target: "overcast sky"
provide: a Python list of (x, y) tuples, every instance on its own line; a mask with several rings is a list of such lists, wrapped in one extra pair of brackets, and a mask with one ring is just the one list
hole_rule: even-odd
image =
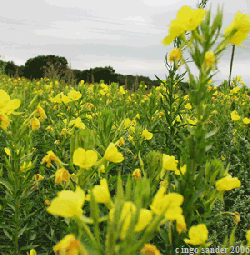
[[(183, 5), (187, 5), (194, 9), (201, 0), (128, 0), (124, 1), (112, 0), (93, 0), (89, 1), (71, 0), (10, 0), (0, 2), (0, 32), (1, 36), (0, 51), (1, 59), (7, 61), (13, 60), (16, 65), (24, 65), (26, 61), (39, 55), (54, 55), (66, 57), (72, 69), (84, 70), (96, 67), (112, 66), (116, 73), (148, 76), (155, 81), (155, 74), (163, 80), (168, 73), (165, 64), (165, 54), (172, 50), (173, 44), (166, 46), (160, 42), (168, 35), (169, 25), (176, 17), (178, 11)], [(206, 7), (207, 11), (212, 6), (212, 18), (216, 15), (218, 3), (221, 7), (224, 3), (224, 16), (221, 34), (224, 34), (225, 27), (229, 26), (238, 11), (249, 15), (250, 1), (246, 0), (229, 1), (221, 0), (209, 0)], [(247, 48), (236, 46), (232, 77), (241, 76), (246, 85), (250, 87), (250, 42), (249, 37), (241, 44)], [(230, 46), (223, 54), (218, 65), (218, 74), (214, 77), (215, 85), (219, 85), (218, 81), (228, 80), (232, 47)], [(194, 75), (198, 75), (198, 71), (195, 66), (189, 63)], [(184, 58), (191, 57), (187, 51)], [(185, 69), (181, 68), (179, 74), (183, 73)]]

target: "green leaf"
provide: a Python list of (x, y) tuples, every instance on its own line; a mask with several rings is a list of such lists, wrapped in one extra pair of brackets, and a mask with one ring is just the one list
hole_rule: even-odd
[(7, 233), (6, 229), (3, 229), (4, 232), (7, 237), (11, 240), (12, 240), (12, 238), (8, 232)]
[(211, 131), (205, 135), (205, 140), (206, 140), (211, 137), (215, 135), (215, 133), (219, 130), (213, 130)]
[(14, 194), (12, 193), (14, 190), (13, 186), (6, 180), (2, 178), (0, 178), (0, 184), (4, 185), (10, 192), (12, 196)]
[(18, 238), (22, 235), (27, 228), (28, 223), (27, 225), (26, 223), (25, 227), (22, 228), (18, 233)]

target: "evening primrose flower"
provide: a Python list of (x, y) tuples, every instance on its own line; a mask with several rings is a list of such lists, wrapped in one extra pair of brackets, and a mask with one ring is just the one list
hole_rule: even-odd
[(143, 129), (142, 136), (146, 139), (144, 140), (148, 140), (152, 139), (153, 135), (154, 134), (150, 133), (146, 128), (144, 131)]
[[(125, 239), (127, 230), (129, 227), (132, 216), (133, 215), (135, 215), (136, 211), (136, 207), (133, 202), (129, 201), (126, 201), (123, 206), (120, 218), (120, 222), (122, 222), (124, 221), (122, 228), (121, 235), (121, 239)], [(150, 223), (153, 217), (152, 218), (152, 213), (150, 210), (144, 209), (140, 209), (139, 218), (137, 223), (135, 227), (135, 230), (136, 232), (141, 231)], [(115, 208), (114, 208), (110, 210), (110, 220), (112, 221), (114, 220)]]
[(102, 164), (99, 168), (100, 172), (105, 173), (105, 166), (103, 165)]
[(67, 104), (73, 100), (69, 99), (71, 98), (63, 94), (61, 97), (61, 101), (65, 104)]
[(233, 178), (232, 177), (232, 176), (228, 174), (227, 176), (216, 182), (216, 189), (220, 191), (230, 190), (234, 189), (238, 187), (240, 187), (241, 183), (238, 179), (237, 177)]
[(237, 86), (230, 91), (230, 95), (237, 94), (238, 91), (240, 91), (240, 88)]
[(26, 171), (24, 170), (30, 167), (31, 167), (32, 163), (31, 162), (31, 160), (27, 165), (25, 161), (21, 167), (20, 165), (20, 171), (22, 172)]
[(246, 126), (247, 125), (250, 123), (250, 118), (249, 120), (246, 116), (243, 120), (243, 122)]
[[(115, 146), (119, 145), (120, 146), (124, 145), (125, 143), (125, 141), (123, 137), (119, 137), (121, 138), (115, 143)], [(115, 128), (114, 127), (114, 129), (115, 129)]]
[(184, 215), (179, 215), (178, 219), (177, 217), (176, 226), (178, 234), (179, 233), (183, 233), (181, 232), (186, 231), (186, 226), (185, 219)]
[(167, 169), (168, 170), (172, 171), (176, 171), (178, 170), (177, 167), (178, 160), (175, 160), (175, 156), (171, 156), (164, 154), (163, 155), (163, 163), (162, 170), (160, 174), (160, 178), (162, 178), (164, 175)]
[(68, 97), (73, 100), (75, 101), (80, 99), (82, 96), (82, 95), (79, 91), (75, 91), (74, 89), (72, 90), (68, 93)]
[[(110, 194), (107, 181), (106, 179), (102, 179), (101, 181), (100, 179), (100, 185), (95, 185), (95, 186), (92, 190), (92, 192), (94, 196), (96, 202), (100, 203), (104, 203), (104, 204), (111, 201), (110, 196)], [(89, 201), (90, 201), (90, 194), (87, 195), (86, 196), (86, 200)], [(90, 193), (90, 191), (88, 192)]]
[(181, 171), (182, 175), (185, 175), (186, 171), (186, 167), (188, 166), (185, 165), (181, 167), (180, 166), (180, 170), (175, 170), (175, 174), (177, 175), (181, 175), (180, 174)]
[(248, 242), (247, 246), (248, 245), (250, 245), (250, 230), (247, 230), (246, 237), (246, 238)]
[(181, 195), (176, 193), (172, 193), (165, 195), (166, 187), (162, 186), (161, 186), (154, 198), (152, 205), (150, 205), (150, 209), (157, 215), (159, 215), (165, 211), (165, 219), (168, 220), (177, 220), (180, 215), (182, 215), (182, 210), (180, 206), (183, 202), (185, 198)]
[(55, 184), (62, 184), (63, 181), (66, 182), (70, 179), (70, 175), (68, 171), (69, 170), (67, 170), (64, 168), (60, 168), (60, 169), (56, 171), (55, 176)]
[(171, 62), (175, 61), (180, 60), (181, 54), (180, 48), (175, 49), (175, 47), (170, 53), (169, 58), (170, 62), (173, 61)]
[(153, 255), (161, 255), (160, 252), (155, 245), (147, 244), (143, 245), (145, 246), (139, 251), (145, 254), (146, 255), (148, 254)]
[(0, 117), (1, 127), (5, 130), (6, 130), (8, 125), (9, 125), (10, 121), (7, 115), (4, 114), (0, 112)]
[(213, 52), (214, 51), (207, 51), (205, 54), (205, 60), (206, 66), (211, 67), (214, 65), (215, 61), (215, 56)]
[(189, 231), (189, 238), (191, 239), (184, 239), (185, 243), (187, 244), (196, 245), (200, 245), (205, 243), (205, 242), (208, 238), (208, 232), (207, 228), (205, 224), (200, 224), (196, 226), (192, 226)]
[(63, 217), (72, 217), (76, 215), (77, 216), (81, 215), (84, 211), (81, 209), (84, 204), (85, 200), (85, 192), (78, 186), (77, 185), (75, 192), (68, 190), (59, 191), (57, 197), (53, 199), (51, 205), (46, 209), (49, 213), (53, 215), (57, 215)]
[(40, 122), (37, 118), (33, 117), (30, 122), (32, 129), (33, 130), (38, 129), (40, 126)]
[(169, 35), (161, 42), (165, 45), (170, 45), (173, 40), (178, 36), (185, 33), (185, 31), (191, 31), (196, 29), (201, 23), (205, 15), (206, 11), (201, 9), (193, 10), (188, 6), (184, 6), (178, 11), (177, 15), (177, 19), (172, 21), (169, 30)]
[(10, 153), (10, 150), (7, 148), (5, 148), (5, 152), (8, 156), (12, 155)]
[(36, 252), (33, 248), (31, 251), (30, 249), (30, 254), (28, 255), (36, 255)]
[(79, 117), (75, 120), (70, 121), (69, 126), (75, 125), (74, 126), (81, 129), (85, 129), (85, 124), (81, 122), (81, 118)]
[(85, 149), (81, 148), (79, 148), (75, 150), (73, 156), (73, 163), (78, 166), (85, 169), (92, 167), (96, 162), (98, 158), (98, 156), (96, 152), (92, 150), (89, 150), (85, 151)]
[(236, 110), (235, 109), (232, 113), (231, 111), (231, 119), (234, 121), (240, 120), (240, 116), (238, 114)]
[(0, 89), (0, 114), (3, 114), (10, 115), (12, 112), (20, 107), (20, 102), (22, 102), (18, 99), (11, 100), (10, 97), (4, 90)]
[(55, 156), (56, 155), (52, 152), (54, 151), (48, 151), (47, 154), (42, 160), (41, 164), (44, 164), (46, 161), (47, 163), (46, 167), (50, 167), (51, 166), (51, 162), (52, 160), (56, 162), (60, 161), (59, 160), (59, 158)]
[(139, 169), (135, 169), (132, 175), (133, 176), (135, 177), (135, 180), (141, 179), (141, 170)]
[(185, 108), (189, 110), (193, 108), (192, 107), (190, 103), (187, 103), (185, 106)]
[(121, 85), (120, 88), (120, 92), (118, 92), (122, 95), (126, 94), (125, 93), (125, 91), (123, 87)]
[(104, 158), (109, 161), (111, 162), (118, 163), (122, 162), (124, 159), (123, 155), (119, 152), (118, 153), (118, 149), (116, 148), (114, 143), (110, 143), (110, 144), (106, 150), (105, 153)]
[(88, 253), (85, 248), (81, 243), (79, 240), (77, 240), (73, 234), (72, 234), (65, 236), (65, 238), (61, 240), (58, 244), (53, 247), (54, 253), (63, 254), (70, 254), (75, 255), (79, 254), (88, 255)]
[(225, 28), (225, 36), (227, 36), (232, 30), (236, 28), (237, 30), (237, 31), (234, 35), (231, 40), (231, 43), (235, 45), (241, 46), (241, 43), (248, 37), (248, 33), (250, 30), (250, 22), (249, 17), (247, 14), (243, 14), (239, 11), (235, 16), (235, 18), (228, 27)]

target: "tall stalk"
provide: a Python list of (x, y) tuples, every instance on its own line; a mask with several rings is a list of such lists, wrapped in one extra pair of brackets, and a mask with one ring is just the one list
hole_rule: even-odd
[(231, 79), (231, 75), (233, 62), (235, 50), (235, 45), (233, 45), (231, 59), (230, 63), (230, 67), (229, 82), (229, 88), (231, 89), (230, 85)]

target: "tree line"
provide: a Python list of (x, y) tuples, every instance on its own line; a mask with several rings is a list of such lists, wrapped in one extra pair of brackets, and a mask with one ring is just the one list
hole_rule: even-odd
[[(69, 84), (77, 84), (83, 79), (87, 84), (96, 83), (100, 83), (101, 80), (104, 80), (105, 84), (109, 85), (113, 82), (122, 85), (126, 84), (127, 89), (131, 89), (138, 88), (138, 84), (146, 84), (149, 89), (153, 86), (160, 86), (160, 81), (156, 80), (152, 80), (148, 77), (140, 75), (124, 75), (116, 73), (113, 67), (109, 66), (92, 68), (85, 70), (81, 70), (73, 69), (69, 68), (68, 62), (66, 58), (64, 57), (52, 55), (40, 55), (33, 58), (28, 59), (25, 63), (25, 65), (18, 66), (12, 61), (6, 62), (0, 59), (0, 68), (3, 69), (5, 74), (11, 77), (17, 78), (18, 77), (23, 77), (30, 80), (39, 80), (46, 77), (48, 78), (57, 77), (58, 80), (63, 80)], [(190, 86), (185, 82), (181, 82), (181, 88), (184, 90)]]

